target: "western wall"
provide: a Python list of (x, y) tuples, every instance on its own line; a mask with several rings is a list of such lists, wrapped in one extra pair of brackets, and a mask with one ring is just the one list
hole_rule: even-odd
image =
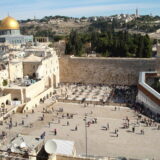
[(120, 85), (136, 85), (138, 81), (139, 72), (142, 71), (155, 71), (160, 65), (160, 63), (157, 63), (157, 58), (149, 58), (151, 59), (144, 58), (138, 59), (140, 58), (110, 58), (82, 57), (74, 57), (64, 56), (66, 57), (62, 57), (59, 59), (60, 65), (60, 82), (63, 83), (76, 83), (97, 84), (105, 84), (109, 85), (113, 84)]

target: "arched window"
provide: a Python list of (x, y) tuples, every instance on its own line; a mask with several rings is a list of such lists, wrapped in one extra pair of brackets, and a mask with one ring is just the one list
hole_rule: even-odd
[(10, 101), (8, 100), (6, 100), (6, 105), (10, 105)]
[(18, 98), (14, 98), (13, 101), (18, 101)]

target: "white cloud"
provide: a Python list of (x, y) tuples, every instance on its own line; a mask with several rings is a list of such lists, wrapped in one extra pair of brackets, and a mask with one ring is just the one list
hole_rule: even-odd
[(111, 11), (115, 11), (115, 15), (116, 13), (116, 11), (120, 11), (120, 10), (122, 11), (134, 9), (138, 7), (140, 9), (148, 8), (152, 8), (156, 7), (156, 5), (150, 4), (113, 4), (111, 5), (104, 5), (94, 6), (80, 7), (66, 8), (58, 9), (53, 11), (53, 15), (54, 14), (73, 16), (80, 16), (87, 15), (85, 16), (96, 15), (98, 13), (106, 12), (106, 13)]
[[(19, 3), (16, 7), (10, 6), (2, 8), (1, 12), (1, 16), (0, 18), (6, 16), (9, 11), (10, 15), (18, 19), (23, 19), (32, 18), (35, 16), (39, 18), (46, 16), (55, 15), (61, 15), (77, 17), (86, 16), (106, 15), (110, 15), (111, 12), (116, 14), (117, 13), (121, 11), (121, 12), (126, 13), (132, 13), (134, 9), (138, 7), (140, 9), (146, 9), (157, 8), (157, 4), (149, 3), (123, 3), (125, 4), (120, 3), (124, 0), (90, 0), (82, 1), (84, 0), (78, 1), (73, 1), (75, 2), (71, 5), (72, 0), (68, 0), (68, 5), (66, 5), (66, 1), (63, 5), (62, 2), (64, 0), (60, 0), (55, 2), (55, 0), (33, 0), (33, 3), (23, 3)], [(112, 4), (114, 3), (112, 2), (118, 2), (116, 3)], [(12, 2), (15, 0), (11, 0)], [(108, 4), (105, 3), (109, 2), (108, 3)], [(101, 5), (99, 5), (97, 4), (101, 4)], [(102, 5), (102, 4), (106, 4), (104, 5)]]

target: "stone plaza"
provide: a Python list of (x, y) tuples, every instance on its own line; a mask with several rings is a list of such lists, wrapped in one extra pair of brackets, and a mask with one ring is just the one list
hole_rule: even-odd
[[(1, 53), (0, 73), (0, 158), (5, 157), (11, 160), (15, 155), (14, 160), (22, 159), (37, 160), (55, 160), (55, 156), (66, 156), (65, 159), (61, 157), (57, 160), (80, 159), (84, 158), (87, 160), (90, 158), (110, 160), (150, 160), (160, 160), (160, 150), (160, 94), (152, 87), (152, 83), (148, 84), (146, 80), (153, 82), (152, 78), (156, 79), (160, 77), (159, 71), (160, 57), (148, 58), (142, 58), (88, 57), (76, 57), (69, 55), (58, 57), (56, 51), (48, 41), (48, 37), (35, 37), (35, 43), (33, 43), (33, 36), (24, 36), (20, 34), (20, 26), (17, 20), (11, 17), (7, 17), (0, 22), (0, 55)], [(53, 143), (54, 140), (63, 142), (60, 148), (62, 152), (57, 152), (57, 143)], [(49, 145), (50, 153), (45, 147), (49, 140), (53, 146)], [(64, 154), (63, 150), (67, 150), (69, 148), (71, 151), (68, 159), (68, 154)], [(71, 142), (69, 147), (66, 147), (66, 141)], [(47, 156), (42, 156), (47, 153)]]
[[(147, 158), (150, 159), (159, 160), (160, 158), (159, 152), (160, 148), (160, 130), (157, 129), (159, 125), (155, 122), (150, 126), (146, 126), (143, 120), (148, 120), (148, 118), (138, 114), (133, 110), (129, 108), (121, 106), (111, 106), (103, 105), (105, 106), (90, 104), (86, 105), (77, 103), (66, 103), (58, 102), (54, 103), (53, 99), (49, 99), (44, 102), (38, 106), (34, 109), (33, 113), (28, 113), (24, 114), (16, 113), (6, 120), (1, 127), (0, 132), (5, 131), (7, 134), (5, 138), (1, 139), (1, 145), (5, 146), (15, 135), (20, 134), (36, 136), (38, 137), (44, 132), (46, 133), (45, 140), (52, 139), (52, 138), (57, 139), (71, 140), (75, 142), (76, 152), (77, 150), (77, 155), (86, 156), (86, 142), (87, 144), (87, 155), (90, 156), (119, 157), (119, 156), (124, 157), (138, 159), (143, 159)], [(130, 127), (126, 128), (124, 127), (128, 120), (129, 126)], [(9, 126), (9, 121), (12, 121), (12, 127)], [(140, 115), (141, 119), (137, 120)], [(56, 135), (54, 134), (56, 129)]]

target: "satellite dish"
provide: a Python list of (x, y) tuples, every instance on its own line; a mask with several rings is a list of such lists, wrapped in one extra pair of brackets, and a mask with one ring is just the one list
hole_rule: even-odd
[(49, 154), (55, 154), (57, 149), (57, 145), (53, 140), (48, 140), (45, 144), (44, 148), (45, 146), (45, 151)]
[(25, 142), (23, 142), (20, 144), (20, 148), (26, 148), (27, 147)]

